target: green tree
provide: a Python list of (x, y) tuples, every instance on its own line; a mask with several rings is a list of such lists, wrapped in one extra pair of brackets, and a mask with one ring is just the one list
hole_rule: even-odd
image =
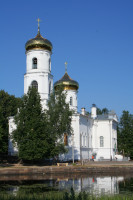
[(109, 110), (107, 108), (103, 108), (102, 110), (102, 114), (108, 114)]
[(16, 116), (15, 118), (15, 122), (17, 126), (17, 129), (13, 132), (13, 136), (14, 140), (17, 144), (19, 152), (19, 158), (24, 159), (22, 160), (36, 161), (41, 159), (45, 157), (49, 154), (48, 149), (49, 151), (49, 145), (47, 141), (48, 132), (47, 131), (47, 123), (46, 114), (42, 112), (41, 102), (40, 101), (40, 97), (36, 89), (34, 88), (30, 88), (27, 95), (22, 96), (22, 104), (19, 112)]
[(13, 139), (17, 144), (19, 152), (19, 158), (29, 161), (35, 161), (47, 158), (52, 158), (59, 155), (61, 153), (65, 153), (66, 149), (64, 145), (64, 133), (70, 134), (72, 130), (71, 127), (71, 121), (72, 111), (69, 110), (69, 105), (65, 102), (66, 96), (64, 92), (60, 88), (57, 92), (52, 93), (48, 102), (48, 109), (43, 111), (41, 106), (40, 97), (36, 89), (34, 88), (30, 88), (27, 95), (24, 95), (22, 99), (22, 104), (20, 110), (17, 114), (15, 118), (15, 122), (18, 128), (13, 132)]
[(123, 111), (122, 116), (121, 116), (118, 128), (118, 150), (123, 153), (127, 156), (131, 156), (129, 157), (133, 158), (133, 115), (132, 115), (127, 111)]
[(46, 112), (48, 120), (47, 126), (48, 125), (49, 136), (50, 142), (49, 141), (50, 152), (50, 156), (53, 157), (58, 155), (61, 153), (65, 153), (66, 151), (66, 149), (64, 145), (64, 133), (68, 135), (70, 135), (72, 132), (71, 124), (72, 112), (69, 108), (69, 104), (66, 103), (66, 95), (63, 91), (63, 89), (61, 86), (60, 88), (51, 94), (50, 98), (48, 102), (48, 109)]
[(2, 147), (4, 145), (2, 144), (3, 142), (3, 130), (1, 124), (0, 127), (0, 143)]
[[(97, 108), (97, 115), (108, 114), (109, 112), (110, 111), (106, 108), (102, 108), (104, 109)], [(91, 113), (87, 111), (86, 114), (86, 115), (90, 115)]]
[(101, 115), (102, 114), (102, 110), (99, 108), (97, 108), (97, 115)]
[(109, 110), (106, 108), (102, 108), (104, 109), (97, 108), (97, 115), (108, 114)]
[(17, 113), (17, 109), (21, 104), (21, 99), (19, 98), (14, 97), (16, 96), (10, 95), (6, 92), (3, 90), (1, 90), (0, 93), (0, 153), (3, 154), (7, 154), (8, 152), (8, 118), (9, 116), (13, 116)]

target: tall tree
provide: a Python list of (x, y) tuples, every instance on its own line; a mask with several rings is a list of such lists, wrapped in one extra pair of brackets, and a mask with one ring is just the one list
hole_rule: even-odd
[(48, 109), (43, 112), (41, 107), (40, 96), (35, 88), (30, 88), (27, 95), (24, 95), (22, 99), (22, 105), (19, 112), (15, 118), (15, 122), (18, 128), (13, 132), (13, 136), (14, 142), (17, 142), (19, 153), (19, 157), (24, 160), (28, 160), (35, 161), (47, 158), (51, 158), (60, 154), (66, 152), (66, 148), (64, 146), (64, 133), (70, 134), (72, 130), (71, 127), (71, 121), (72, 111), (69, 110), (69, 106), (66, 102), (66, 97), (65, 93), (61, 89), (51, 94), (50, 98), (48, 102)]
[(22, 105), (19, 112), (16, 116), (15, 118), (15, 122), (17, 126), (17, 129), (13, 132), (13, 136), (14, 140), (17, 144), (19, 152), (19, 157), (24, 160), (35, 161), (39, 160), (47, 156), (49, 148), (47, 140), (48, 131), (47, 130), (47, 121), (45, 113), (42, 112), (41, 102), (40, 101), (40, 97), (36, 89), (37, 88), (29, 88), (28, 94), (23, 96), (22, 101)]
[(7, 154), (8, 152), (8, 117), (10, 116), (14, 116), (17, 112), (17, 108), (20, 107), (21, 103), (21, 99), (19, 98), (14, 97), (16, 96), (10, 95), (6, 92), (3, 90), (1, 90), (0, 93), (0, 153)]
[(133, 115), (132, 115), (127, 111), (123, 111), (122, 115), (120, 119), (118, 130), (118, 150), (125, 154), (127, 156), (131, 156), (129, 157), (133, 158)]
[(53, 157), (58, 155), (61, 153), (65, 153), (66, 151), (66, 149), (64, 145), (64, 133), (69, 135), (72, 133), (71, 122), (72, 112), (69, 108), (69, 104), (66, 103), (66, 93), (64, 93), (62, 88), (58, 88), (55, 92), (51, 94), (50, 99), (48, 102), (48, 110), (46, 111), (48, 118), (48, 124), (47, 122), (49, 132), (50, 144), (49, 142), (50, 152), (50, 156)]

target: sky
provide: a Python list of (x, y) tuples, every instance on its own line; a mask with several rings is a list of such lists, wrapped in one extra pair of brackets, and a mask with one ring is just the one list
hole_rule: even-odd
[(68, 64), (67, 71), (70, 77), (79, 82), (78, 101), (78, 110), (80, 111), (82, 107), (85, 107), (87, 111), (90, 111), (91, 105), (95, 103), (101, 109), (106, 107), (110, 110), (115, 110), (118, 116), (121, 116), (123, 110), (127, 110), (133, 114), (133, 0), (36, 0), (0, 0), (0, 25), (1, 23), (0, 40), (1, 44), (0, 49), (0, 57), (1, 61), (0, 66), (0, 90), (4, 90), (10, 94), (20, 98), (24, 92), (24, 75), (26, 72), (26, 67), (25, 44), (28, 40), (35, 37), (37, 33), (37, 18), (41, 18), (40, 27), (41, 35), (51, 41), (53, 45), (53, 50), (51, 60), (52, 74), (54, 77), (54, 82), (60, 79), (65, 73), (65, 64), (66, 60)]

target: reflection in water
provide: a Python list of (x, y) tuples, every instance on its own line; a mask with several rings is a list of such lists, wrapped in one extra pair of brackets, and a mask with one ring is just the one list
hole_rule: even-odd
[(8, 192), (6, 193), (11, 194), (15, 196), (16, 196), (19, 190), (19, 187), (17, 186), (11, 186), (8, 188)]
[(86, 177), (88, 178), (83, 178), (77, 179), (71, 180), (73, 179), (66, 181), (67, 180), (61, 181), (59, 181), (59, 190), (64, 190), (64, 188), (67, 188), (69, 191), (72, 186), (76, 192), (85, 191), (90, 193), (91, 194), (97, 195), (114, 194), (119, 194), (119, 181), (123, 181), (125, 179), (122, 177)]
[(47, 192), (62, 191), (66, 190), (69, 191), (72, 186), (75, 191), (76, 192), (85, 191), (91, 194), (96, 195), (110, 195), (119, 194), (121, 190), (122, 191), (124, 191), (124, 190), (127, 180), (130, 186), (129, 179), (124, 179), (124, 177), (109, 176), (101, 177), (103, 176), (98, 177), (94, 176), (95, 177), (90, 177), (85, 177), (71, 178), (73, 177), (65, 178), (60, 177), (62, 178), (51, 179), (49, 180), (42, 177), (41, 180), (33, 181), (34, 180), (23, 181), (25, 180), (19, 181), (9, 181), (11, 182), (0, 181), (0, 192), (2, 192), (14, 195), (21, 194), (21, 193), (26, 194), (30, 194), (28, 193), (34, 194), (34, 193), (38, 194), (42, 194)]

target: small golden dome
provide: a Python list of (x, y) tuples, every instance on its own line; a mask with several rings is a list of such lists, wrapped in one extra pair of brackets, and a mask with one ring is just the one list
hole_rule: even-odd
[(36, 37), (27, 41), (27, 44), (26, 42), (25, 47), (26, 51), (34, 49), (45, 49), (51, 51), (52, 51), (53, 45), (52, 47), (52, 43), (48, 40), (42, 37), (40, 33), (40, 31), (38, 31), (38, 33)]
[(59, 81), (55, 82), (54, 87), (55, 91), (59, 86), (63, 86), (65, 90), (78, 90), (79, 86), (78, 82), (71, 79), (67, 72), (66, 71), (64, 75)]

